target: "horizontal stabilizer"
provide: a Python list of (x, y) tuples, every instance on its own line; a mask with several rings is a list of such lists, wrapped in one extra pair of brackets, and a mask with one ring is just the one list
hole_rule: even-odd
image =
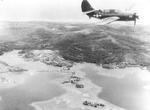
[(98, 11), (96, 10), (93, 10), (84, 12), (86, 14), (94, 13)]

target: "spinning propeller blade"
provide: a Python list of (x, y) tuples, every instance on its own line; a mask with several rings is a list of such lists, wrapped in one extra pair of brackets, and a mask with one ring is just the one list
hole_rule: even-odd
[(134, 27), (136, 24), (137, 19), (139, 19), (139, 16), (135, 13), (133, 14), (134, 18)]
[(136, 25), (136, 18), (134, 21), (134, 28)]

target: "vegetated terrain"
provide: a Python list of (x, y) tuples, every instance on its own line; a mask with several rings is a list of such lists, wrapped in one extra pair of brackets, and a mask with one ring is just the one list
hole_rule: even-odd
[[(4, 35), (0, 34), (1, 39), (5, 36), (5, 40), (1, 40), (0, 46), (1, 54), (5, 51), (10, 51), (14, 49), (25, 50), (27, 49), (32, 50), (41, 50), (45, 49), (54, 50), (58, 50), (60, 55), (65, 59), (70, 61), (77, 62), (85, 62), (98, 64), (114, 64), (118, 65), (124, 62), (127, 64), (133, 65), (150, 66), (150, 59), (149, 55), (150, 43), (140, 39), (146, 37), (147, 39), (150, 34), (145, 28), (147, 27), (137, 26), (134, 31), (132, 26), (127, 26), (107, 25), (103, 26), (91, 24), (82, 24), (76, 23), (76, 24), (66, 23), (62, 23), (40, 22), (6, 22), (7, 26), (2, 29), (10, 34)], [(7, 36), (12, 36), (11, 39)], [(7, 37), (10, 39), (6, 39)]]

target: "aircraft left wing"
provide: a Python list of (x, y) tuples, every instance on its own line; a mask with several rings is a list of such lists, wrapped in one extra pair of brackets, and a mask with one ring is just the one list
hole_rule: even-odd
[(102, 19), (102, 22), (108, 24), (109, 24), (116, 21), (120, 19), (120, 18), (116, 16), (117, 17), (110, 17)]

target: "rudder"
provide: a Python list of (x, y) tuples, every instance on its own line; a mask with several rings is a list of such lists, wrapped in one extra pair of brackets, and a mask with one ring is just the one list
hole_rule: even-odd
[(94, 10), (94, 9), (87, 0), (83, 0), (81, 5), (82, 11), (83, 12), (91, 11)]

